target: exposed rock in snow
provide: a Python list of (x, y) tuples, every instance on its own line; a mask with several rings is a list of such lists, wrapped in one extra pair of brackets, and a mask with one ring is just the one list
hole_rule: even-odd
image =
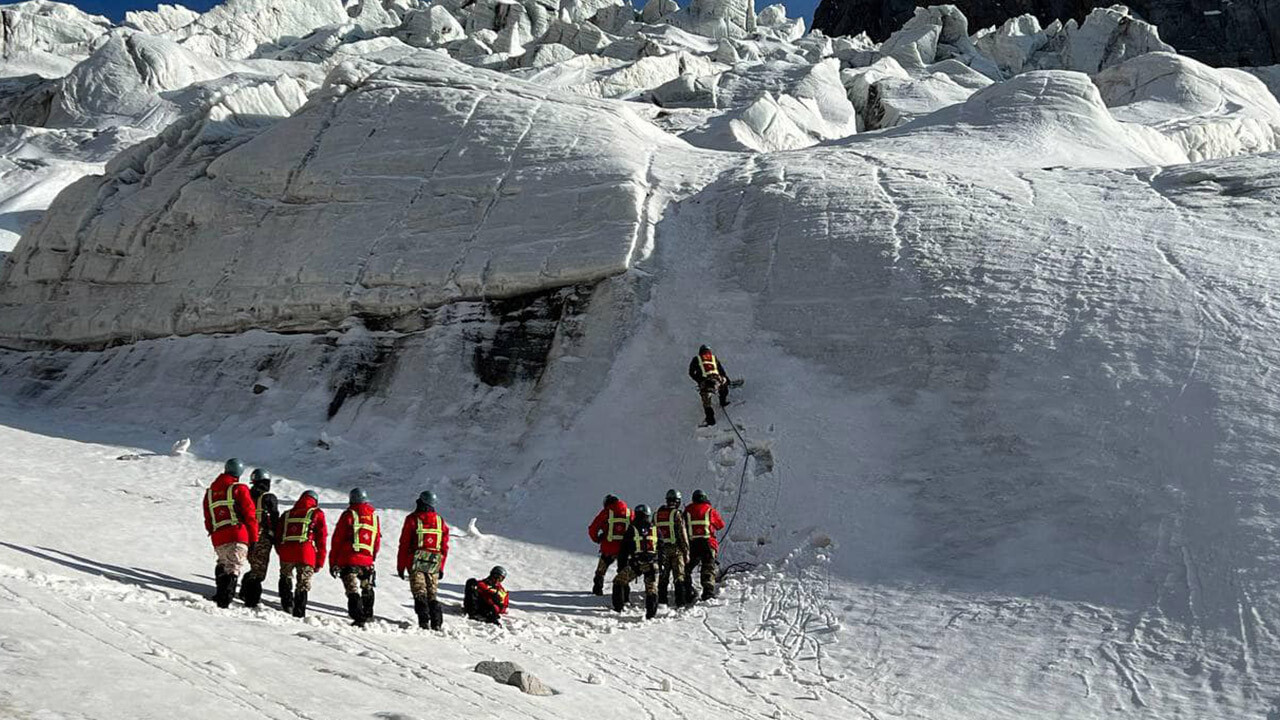
[(517, 663), (509, 661), (505, 661), (487, 660), (488, 661), (481, 661), (474, 667), (474, 672), (491, 677), (496, 681), (502, 683), (507, 683), (513, 674), (519, 672), (523, 672), (523, 668)]
[(1259, 79), (1242, 70), (1210, 68), (1192, 59), (1164, 52), (1141, 55), (1100, 73), (1094, 78), (1104, 100), (1118, 119), (1152, 127), (1178, 144), (1192, 161), (1271, 151), (1280, 148), (1280, 104)]
[(687, 31), (712, 38), (739, 38), (747, 36), (756, 30), (756, 18), (753, 0), (692, 0), (688, 6), (668, 16), (666, 21)]
[(537, 696), (551, 696), (556, 693), (537, 677), (530, 673), (522, 670), (518, 670), (509, 677), (506, 682), (507, 684), (518, 688), (525, 694)]
[(176, 456), (186, 454), (191, 444), (190, 438), (183, 438), (173, 443), (171, 450), (171, 454)]

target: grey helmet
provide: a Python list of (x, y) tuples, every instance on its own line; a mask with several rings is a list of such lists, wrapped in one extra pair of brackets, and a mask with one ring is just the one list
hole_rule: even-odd
[(255, 468), (250, 476), (252, 488), (264, 493), (270, 490), (273, 478), (269, 472), (262, 468)]
[(309, 497), (318, 502), (319, 498), (317, 493), (313, 490), (305, 490), (301, 495), (301, 497)]
[(237, 458), (231, 458), (226, 461), (224, 465), (224, 470), (225, 474), (238, 478), (242, 476), (246, 467), (243, 462)]
[(421, 492), (417, 499), (417, 505), (420, 511), (427, 509), (434, 509), (436, 501), (435, 493), (429, 490)]
[(368, 501), (368, 495), (363, 489), (356, 487), (351, 490), (349, 494), (349, 505), (355, 505), (365, 503)]
[(498, 565), (493, 567), (489, 573), (489, 577), (501, 580), (505, 579), (507, 576), (507, 572), (503, 566)]
[(647, 522), (650, 518), (650, 510), (648, 506), (644, 504), (639, 504), (634, 509), (634, 517), (637, 522), (643, 521)]
[(704, 503), (708, 502), (708, 498), (705, 492), (700, 489), (696, 489), (692, 495), (692, 501), (695, 503)]
[(670, 506), (678, 506), (682, 499), (682, 495), (679, 490), (673, 488), (668, 490), (665, 497), (666, 504)]

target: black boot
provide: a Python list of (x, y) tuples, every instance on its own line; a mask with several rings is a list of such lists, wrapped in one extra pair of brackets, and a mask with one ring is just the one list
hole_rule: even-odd
[(716, 419), (714, 411), (711, 407), (705, 407), (705, 425), (710, 426), (714, 426), (716, 423)]
[(233, 575), (219, 574), (216, 579), (216, 586), (215, 599), (216, 603), (219, 608), (226, 608), (230, 605), (234, 592), (233, 583), (235, 579)]
[(292, 612), (294, 617), (303, 618), (306, 616), (306, 612), (308, 599), (308, 593), (305, 591), (300, 591), (294, 594)]
[(429, 603), (423, 598), (415, 597), (414, 602), (414, 609), (418, 619), (418, 624), (421, 629), (428, 629), (430, 625)]
[(442, 607), (438, 600), (431, 600), (427, 602), (430, 616), (430, 625), (432, 630), (437, 631), (442, 630), (443, 620), (443, 616)]
[(260, 603), (262, 592), (262, 581), (258, 579), (247, 577), (242, 581), (241, 598), (246, 606), (250, 608), (256, 608)]
[(683, 606), (685, 597), (684, 592), (684, 587), (682, 582), (677, 580), (673, 584), (672, 588), (673, 594), (674, 606), (678, 608)]
[(349, 615), (356, 626), (363, 626), (365, 623), (362, 600), (360, 594), (356, 593), (347, 593), (348, 609)]
[(234, 574), (225, 576), (228, 586), (225, 595), (225, 600), (226, 604), (222, 607), (229, 607), (236, 595), (238, 582), (238, 576)]
[(477, 579), (471, 578), (465, 582), (463, 607), (464, 613), (468, 618), (474, 618), (478, 610), (478, 603), (476, 597), (477, 589)]
[(687, 606), (692, 606), (696, 600), (696, 595), (694, 592), (692, 581), (686, 581), (684, 584), (684, 604)]
[(364, 591), (362, 597), (363, 613), (366, 623), (374, 618), (375, 591), (371, 588)]
[(656, 594), (646, 594), (645, 598), (646, 612), (646, 618), (651, 619), (655, 617), (658, 609), (658, 598)]
[(716, 591), (713, 585), (704, 585), (701, 598), (704, 601), (710, 600), (716, 598)]
[(630, 585), (623, 585), (623, 597), (624, 603), (629, 603), (630, 597)]
[(278, 586), (278, 590), (282, 611), (288, 613), (292, 613), (293, 602), (292, 581), (288, 578), (280, 578)]
[(612, 599), (612, 603), (613, 609), (617, 612), (622, 612), (626, 602), (626, 586), (616, 582), (613, 586)]
[(668, 585), (660, 585), (658, 589), (657, 602), (664, 606), (669, 605), (668, 589)]
[(604, 592), (603, 593), (604, 575), (598, 575), (593, 578), (592, 594), (598, 596), (603, 596)]

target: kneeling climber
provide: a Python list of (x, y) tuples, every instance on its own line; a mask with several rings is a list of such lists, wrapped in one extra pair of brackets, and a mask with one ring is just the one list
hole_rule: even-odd
[(503, 585), (506, 575), (505, 569), (501, 566), (494, 566), (486, 578), (479, 580), (472, 578), (467, 581), (464, 594), (464, 611), (469, 619), (500, 625), (500, 616), (506, 613), (508, 608), (508, 594)]

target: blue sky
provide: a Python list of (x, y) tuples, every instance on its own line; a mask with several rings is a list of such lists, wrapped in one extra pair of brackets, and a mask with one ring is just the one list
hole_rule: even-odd
[[(134, 0), (68, 0), (73, 4), (88, 12), (107, 16), (115, 20), (121, 20), (126, 11), (137, 9), (154, 9), (158, 3), (154, 1), (150, 2)], [(819, 0), (782, 0), (787, 8), (789, 17), (804, 17), (808, 25), (811, 21), (813, 11)], [(181, 4), (198, 11), (206, 10), (217, 3), (211, 0), (167, 0), (167, 4)], [(757, 8), (772, 4), (779, 0), (757, 0)], [(633, 5), (642, 6), (643, 0), (633, 0)], [(289, 0), (276, 0), (280, 2), (286, 2)]]

